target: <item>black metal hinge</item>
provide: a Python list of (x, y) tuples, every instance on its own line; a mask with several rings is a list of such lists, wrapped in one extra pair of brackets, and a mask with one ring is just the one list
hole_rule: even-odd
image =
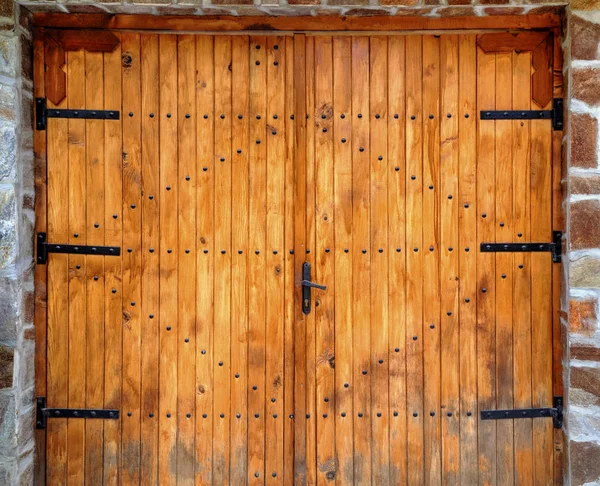
[(80, 110), (47, 108), (46, 98), (36, 98), (36, 126), (37, 130), (45, 130), (47, 126), (47, 118), (62, 118), (85, 119), (94, 119), (98, 120), (102, 119), (117, 120), (120, 118), (120, 112), (115, 110)]
[(115, 409), (80, 409), (58, 408), (46, 408), (46, 397), (37, 397), (36, 402), (36, 429), (46, 429), (47, 418), (68, 418), (97, 419), (106, 419), (115, 420), (119, 419), (119, 410)]
[(523, 409), (501, 410), (497, 410), (481, 411), (481, 420), (496, 420), (509, 419), (532, 418), (552, 418), (554, 428), (562, 428), (563, 422), (563, 397), (555, 396), (553, 400), (554, 408), (535, 408)]
[(552, 120), (554, 130), (563, 130), (564, 121), (563, 118), (563, 98), (554, 98), (552, 110), (482, 110), (479, 117), (483, 120), (525, 120), (548, 119)]
[(549, 243), (481, 243), (480, 248), (480, 252), (551, 252), (553, 262), (557, 263), (561, 262), (562, 244), (562, 237), (563, 235), (561, 231), (553, 231), (553, 242)]
[(77, 254), (113, 256), (120, 256), (120, 247), (100, 246), (73, 245), (63, 244), (53, 244), (47, 243), (47, 237), (46, 233), (38, 233), (37, 248), (37, 264), (47, 264), (48, 253)]

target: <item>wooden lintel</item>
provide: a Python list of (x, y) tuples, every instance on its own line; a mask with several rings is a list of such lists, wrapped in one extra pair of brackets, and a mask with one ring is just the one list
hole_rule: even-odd
[(478, 35), (478, 45), (485, 53), (497, 53), (517, 51), (519, 52), (534, 51), (548, 37), (549, 32), (530, 31), (532, 32), (521, 32), (517, 33), (507, 32), (489, 33)]
[(119, 43), (119, 38), (109, 31), (103, 30), (70, 30), (46, 29), (46, 34), (48, 35), (65, 50), (75, 50), (84, 49), (90, 52), (112, 52)]
[(546, 29), (560, 27), (561, 17), (558, 12), (527, 15), (509, 15), (436, 18), (412, 16), (380, 16), (360, 17), (327, 15), (290, 17), (268, 16), (257, 17), (253, 16), (241, 17), (225, 16), (162, 16), (118, 14), (90, 14), (40, 13), (34, 14), (34, 24), (39, 27), (94, 29), (165, 30), (198, 32), (265, 31), (301, 31), (305, 32), (324, 31), (401, 31), (428, 30), (515, 30)]

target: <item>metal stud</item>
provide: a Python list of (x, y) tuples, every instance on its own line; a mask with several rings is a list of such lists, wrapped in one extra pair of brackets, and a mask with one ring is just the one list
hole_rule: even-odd
[(379, 161), (383, 160), (383, 156), (379, 155), (378, 158)]
[(412, 340), (413, 339), (415, 341), (419, 338), (417, 336), (413, 336)]
[(204, 114), (203, 117), (204, 119), (208, 119), (208, 114)]
[(415, 120), (416, 118), (415, 114), (414, 116), (413, 114), (411, 117), (411, 120)]
[(188, 119), (190, 118), (190, 114), (185, 114), (185, 118)]
[(342, 138), (341, 141), (342, 143), (346, 143), (347, 139), (346, 141), (346, 138)]

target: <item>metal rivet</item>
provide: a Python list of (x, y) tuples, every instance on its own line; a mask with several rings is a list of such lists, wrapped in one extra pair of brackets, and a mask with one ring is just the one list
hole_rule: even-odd
[(379, 155), (381, 156), (378, 156), (378, 160), (380, 161), (383, 160), (383, 156)]
[(450, 200), (454, 197), (452, 195), (448, 195), (448, 199)]
[(399, 169), (399, 166), (396, 166), (395, 169), (395, 171), (399, 171), (400, 167)]
[(363, 417), (363, 413), (361, 412), (359, 412), (358, 415), (359, 418), (362, 418)]
[(220, 418), (224, 418), (224, 413), (221, 413), (220, 416)]
[(133, 112), (129, 112), (129, 117), (133, 117), (134, 116)]
[(185, 117), (187, 119), (191, 118), (190, 117), (190, 114), (186, 114)]
[(415, 175), (411, 175), (411, 180), (416, 180), (416, 176)]
[(465, 298), (465, 302), (468, 303), (470, 302), (470, 298)]
[(417, 336), (413, 336), (412, 340), (413, 339), (415, 341), (419, 338)]
[(344, 412), (342, 412), (341, 415), (341, 417), (346, 417), (346, 413)]
[(167, 186), (166, 189), (168, 191), (172, 190), (171, 189), (171, 186)]
[(486, 212), (485, 214), (484, 212), (482, 215), (482, 218), (486, 218), (487, 216)]
[(222, 119), (226, 118), (225, 117), (225, 114), (221, 114), (220, 117)]
[(380, 114), (376, 114), (375, 117), (377, 119), (381, 118), (380, 117)]
[(184, 341), (184, 342), (189, 343), (189, 338), (185, 338)]
[(171, 413), (167, 413), (166, 416), (168, 418), (172, 417), (171, 416)]
[[(98, 281), (99, 277), (97, 276), (95, 276), (93, 277), (94, 281)], [(134, 305), (134, 303), (131, 304)]]
[(429, 116), (429, 119), (433, 119), (434, 117), (433, 113), (432, 115), (431, 113)]
[(342, 138), (341, 141), (342, 143), (346, 143), (346, 138)]
[(167, 331), (171, 331), (172, 327), (171, 329), (171, 326), (167, 326), (166, 329)]
[(204, 119), (208, 119), (208, 114), (204, 114), (203, 117)]
[(482, 293), (486, 293), (487, 291), (487, 289), (486, 288), (482, 288)]
[(358, 116), (357, 114), (358, 118), (362, 118), (362, 114), (358, 114)]
[(151, 113), (149, 114), (150, 118), (154, 118), (154, 113)]
[(413, 413), (413, 417), (418, 417), (418, 413), (414, 412), (416, 413)]
[(345, 114), (341, 114), (340, 117), (341, 119), (345, 119)]
[(416, 118), (415, 114), (414, 116), (413, 114), (411, 117), (411, 120), (415, 120)]
[(260, 65), (260, 61), (257, 60), (255, 63), (257, 66)]

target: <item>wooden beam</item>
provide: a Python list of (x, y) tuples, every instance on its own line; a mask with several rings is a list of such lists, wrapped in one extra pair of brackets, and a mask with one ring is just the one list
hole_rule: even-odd
[(119, 40), (115, 35), (108, 31), (96, 30), (69, 30), (47, 29), (46, 34), (50, 36), (53, 40), (65, 50), (75, 50), (84, 49), (90, 52), (112, 52), (117, 45), (119, 45)]
[(554, 28), (559, 27), (561, 22), (560, 9), (555, 12), (529, 15), (502, 15), (482, 17), (460, 17), (438, 18), (410, 16), (382, 16), (360, 17), (332, 16), (269, 17), (197, 16), (193, 17), (173, 16), (93, 14), (39, 13), (34, 14), (34, 25), (55, 28), (152, 30), (229, 32), (234, 31), (301, 31), (305, 32), (326, 31), (403, 31), (426, 30), (468, 30), (479, 29), (498, 30), (515, 29), (520, 30)]
[(514, 50), (521, 52), (528, 51), (534, 51), (548, 36), (550, 32), (522, 32), (518, 33), (506, 32), (499, 32), (495, 33), (487, 33), (478, 36), (478, 46), (482, 48), (485, 53), (494, 53), (511, 52)]

